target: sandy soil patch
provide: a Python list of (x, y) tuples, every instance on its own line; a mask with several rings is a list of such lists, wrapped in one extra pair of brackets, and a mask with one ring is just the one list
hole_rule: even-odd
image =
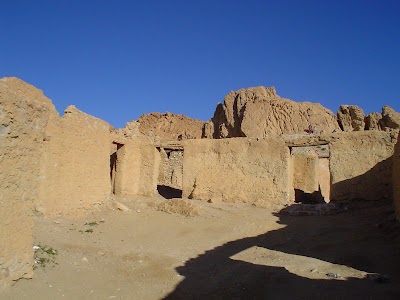
[[(398, 229), (390, 220), (391, 207), (387, 206), (365, 207), (327, 216), (296, 216), (280, 215), (270, 209), (260, 208), (244, 204), (207, 203), (190, 200), (190, 205), (165, 203), (158, 199), (117, 199), (130, 210), (125, 211), (111, 209), (94, 213), (84, 219), (76, 220), (35, 218), (35, 243), (58, 251), (45, 266), (37, 265), (33, 280), (21, 280), (0, 295), (1, 299), (244, 299), (400, 299), (400, 254)], [(199, 213), (195, 215), (175, 213), (175, 211)], [(380, 275), (367, 275), (376, 272)]]

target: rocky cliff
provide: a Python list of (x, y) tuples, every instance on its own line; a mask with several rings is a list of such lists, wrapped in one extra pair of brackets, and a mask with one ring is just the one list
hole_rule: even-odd
[(339, 125), (342, 130), (347, 132), (356, 131), (363, 131), (365, 128), (365, 118), (363, 110), (359, 107), (354, 105), (341, 105), (338, 112), (337, 113), (337, 117)]
[(297, 134), (304, 133), (311, 126), (313, 132), (322, 133), (330, 133), (336, 130), (340, 130), (336, 117), (331, 111), (316, 103), (306, 102), (297, 102), (278, 96), (274, 87), (267, 88), (260, 86), (255, 88), (241, 89), (235, 92), (230, 92), (224, 99), (224, 103), (218, 105), (213, 118), (205, 125), (204, 132), (204, 137), (211, 138), (242, 137), (253, 137), (264, 138), (269, 136), (285, 134)]
[(379, 121), (379, 124), (383, 130), (392, 129), (400, 129), (400, 114), (390, 107), (385, 105), (382, 109), (382, 117)]
[(259, 86), (230, 92), (225, 97), (223, 103), (218, 103), (213, 117), (208, 122), (192, 119), (183, 115), (167, 113), (163, 114), (159, 113), (144, 114), (136, 121), (129, 122), (126, 127), (120, 130), (125, 136), (146, 136), (153, 140), (179, 140), (205, 138), (221, 138), (242, 137), (263, 138), (286, 134), (304, 134), (308, 133), (321, 134), (326, 134), (343, 131), (348, 132), (370, 130), (381, 130), (385, 131), (400, 130), (400, 115), (388, 106), (384, 106), (381, 113), (372, 113), (365, 116), (362, 108), (355, 105), (341, 105), (336, 115), (331, 111), (318, 103), (304, 102), (296, 102), (279, 96), (274, 87)]
[(382, 109), (382, 113), (375, 112), (369, 114), (365, 116), (363, 111), (360, 107), (353, 105), (341, 105), (337, 114), (338, 121), (340, 128), (344, 131), (349, 132), (353, 131), (374, 130), (390, 131), (395, 130), (395, 131), (400, 129), (400, 113), (396, 112), (395, 110), (388, 106), (384, 106)]
[(373, 113), (366, 116), (361, 108), (355, 105), (341, 105), (336, 115), (318, 103), (298, 102), (283, 98), (278, 95), (273, 87), (267, 88), (261, 86), (252, 88), (242, 89), (235, 92), (230, 92), (216, 108), (213, 118), (204, 125), (203, 137), (210, 138), (249, 137), (265, 138), (269, 136), (287, 134), (304, 134), (305, 132), (321, 134), (326, 134), (338, 131), (346, 131), (344, 132), (371, 130), (395, 131), (400, 129), (400, 114), (396, 112), (389, 106), (384, 106), (381, 113)]

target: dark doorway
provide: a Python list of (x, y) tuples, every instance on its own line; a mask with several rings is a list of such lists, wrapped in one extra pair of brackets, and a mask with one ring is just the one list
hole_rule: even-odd
[(182, 189), (179, 189), (168, 186), (162, 185), (158, 185), (157, 188), (158, 193), (163, 197), (167, 199), (180, 198), (182, 198)]
[(326, 203), (322, 195), (320, 187), (319, 190), (312, 193), (308, 193), (303, 191), (299, 189), (295, 189), (295, 203), (309, 204), (313, 204)]

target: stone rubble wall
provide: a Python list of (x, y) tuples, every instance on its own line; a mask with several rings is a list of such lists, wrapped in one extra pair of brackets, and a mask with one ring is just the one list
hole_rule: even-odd
[(21, 278), (31, 278), (33, 274), (33, 245), (32, 226), (33, 204), (39, 193), (40, 177), (40, 160), (43, 150), (44, 131), (51, 113), (55, 113), (55, 109), (50, 100), (45, 97), (41, 91), (26, 83), (16, 78), (2, 78), (0, 82), (0, 216), (0, 289)]
[(172, 150), (160, 148), (160, 152), (161, 160), (158, 180), (158, 184), (175, 188), (182, 189), (183, 171), (183, 160), (184, 152), (181, 150)]
[(238, 201), (267, 206), (271, 204), (286, 204), (293, 196), (290, 174), (290, 152), (283, 140), (276, 139), (262, 140), (254, 140), (239, 138), (234, 139), (212, 140), (208, 139), (198, 140), (188, 140), (183, 143), (184, 150), (183, 169), (183, 197), (205, 200), (232, 202)]

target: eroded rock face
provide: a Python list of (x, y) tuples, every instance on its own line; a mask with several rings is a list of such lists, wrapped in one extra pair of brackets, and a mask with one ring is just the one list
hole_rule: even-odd
[(240, 137), (253, 137), (264, 138), (269, 136), (285, 134), (294, 134), (305, 133), (309, 126), (311, 125), (316, 133), (330, 133), (336, 130), (340, 130), (335, 116), (331, 111), (316, 103), (304, 102), (295, 102), (291, 100), (282, 98), (277, 95), (274, 87), (266, 88), (261, 86), (253, 88), (242, 89), (235, 92), (231, 92), (224, 98), (224, 103), (217, 106), (214, 116), (209, 123), (205, 124), (204, 137), (211, 138)]
[(374, 113), (368, 114), (365, 118), (365, 130), (381, 130), (381, 126), (380, 126), (379, 122), (382, 118), (382, 114), (375, 112)]
[(139, 131), (144, 135), (153, 137), (156, 136), (162, 139), (183, 139), (181, 140), (188, 139), (201, 138), (203, 129), (205, 122), (187, 117), (183, 115), (177, 114), (172, 114), (168, 112), (164, 114), (158, 113), (143, 114), (137, 121), (139, 125)]
[(400, 113), (396, 112), (395, 110), (388, 106), (384, 106), (382, 109), (382, 118), (379, 122), (380, 125), (383, 130), (390, 129), (400, 129)]
[(363, 131), (365, 127), (364, 114), (363, 110), (359, 107), (354, 105), (341, 105), (339, 110), (337, 113), (337, 117), (339, 125), (343, 131), (349, 132), (354, 131)]

